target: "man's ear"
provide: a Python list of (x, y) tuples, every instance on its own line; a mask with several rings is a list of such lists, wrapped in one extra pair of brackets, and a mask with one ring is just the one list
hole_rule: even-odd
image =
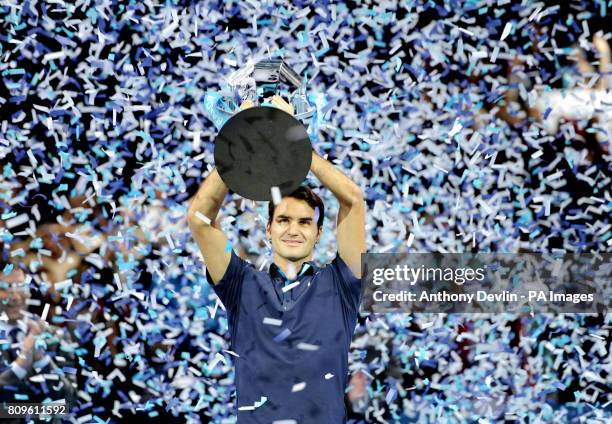
[(268, 222), (266, 225), (266, 238), (269, 240), (271, 237), (270, 227), (270, 223)]
[(319, 242), (322, 232), (322, 227), (318, 227), (318, 231), (316, 241), (317, 244)]

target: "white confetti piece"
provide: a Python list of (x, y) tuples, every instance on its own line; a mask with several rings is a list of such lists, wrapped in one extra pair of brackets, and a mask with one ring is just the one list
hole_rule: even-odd
[(457, 118), (454, 122), (453, 126), (449, 132), (448, 135), (449, 139), (452, 139), (455, 135), (459, 133), (463, 127), (461, 123)]
[(329, 48), (329, 44), (326, 36), (324, 32), (322, 31), (321, 30), (318, 34), (320, 39), (321, 39), (322, 46), (324, 49), (328, 49)]
[(208, 364), (207, 367), (209, 371), (213, 370), (217, 365), (220, 362), (226, 365), (225, 359), (223, 355), (217, 352), (213, 358)]
[(115, 368), (114, 370), (110, 372), (107, 376), (107, 380), (113, 380), (116, 378), (118, 378), (121, 382), (125, 382), (126, 381), (126, 377), (121, 372), (118, 368)]
[[(485, 58), (488, 56), (488, 52), (485, 50), (480, 50), (482, 51), (477, 51), (473, 52), (471, 56), (472, 56), (473, 59), (480, 59)], [(449, 132), (449, 138), (452, 138), (452, 136)], [(457, 123), (457, 121), (454, 122)]]
[(285, 293), (295, 288), (300, 285), (300, 281), (296, 281), (292, 283), (287, 285), (282, 288), (282, 292)]
[(41, 315), (41, 319), (42, 321), (46, 321), (50, 306), (50, 304), (46, 303), (44, 306), (44, 307), (43, 311)]
[(303, 342), (301, 342), (297, 344), (297, 349), (309, 351), (314, 351), (319, 350), (319, 346)]
[(532, 13), (529, 17), (528, 20), (531, 21), (535, 19), (541, 11), (542, 10), (542, 6), (538, 6)]
[(62, 50), (62, 51), (47, 53), (43, 58), (43, 63), (46, 63), (53, 60), (60, 59), (65, 57), (67, 53), (65, 53), (67, 52)]
[(165, 39), (169, 37), (175, 32), (179, 25), (179, 21), (177, 12), (175, 9), (171, 9), (172, 17), (172, 22), (161, 32), (160, 37), (161, 39)]
[(165, 234), (165, 239), (167, 240), (168, 244), (173, 251), (175, 249), (175, 245), (170, 235), (169, 234)]
[(435, 322), (436, 321), (432, 321), (430, 322), (424, 323), (420, 325), (421, 329), (426, 329), (433, 326)]
[(270, 188), (271, 193), (272, 201), (274, 205), (277, 205), (281, 203), (282, 199), (281, 193), (279, 187), (275, 186), (274, 186)]
[(117, 289), (119, 292), (123, 291), (123, 288), (121, 283), (120, 278), (118, 273), (114, 273), (114, 279)]
[(214, 319), (219, 306), (223, 307), (221, 302), (217, 297), (214, 307), (207, 306), (207, 308), (210, 314), (210, 318), (213, 319)]
[(293, 385), (291, 391), (292, 393), (297, 392), (304, 390), (306, 386), (306, 382), (301, 382)]
[(267, 402), (267, 397), (263, 396), (260, 399), (260, 401), (256, 401), (253, 405), (245, 406), (238, 407), (238, 410), (245, 411), (249, 411), (254, 410)]
[(194, 215), (203, 222), (208, 225), (212, 224), (211, 223), (211, 220), (206, 216), (199, 211), (196, 211)]
[(73, 284), (72, 279), (68, 279), (56, 283), (54, 284), (55, 290), (59, 291), (64, 290), (64, 289), (69, 287)]
[(194, 131), (193, 134), (193, 139), (192, 146), (194, 151), (198, 151), (200, 149), (201, 141), (200, 135), (200, 131)]
[(282, 320), (272, 318), (268, 317), (264, 317), (263, 322), (263, 324), (267, 325), (280, 326), (278, 327), (282, 326)]
[(130, 105), (126, 106), (125, 110), (131, 112), (147, 112), (151, 111), (151, 106), (149, 105)]
[(73, 296), (69, 296), (67, 303), (66, 310), (69, 311), (72, 305), (74, 299)]
[(76, 420), (79, 424), (83, 424), (89, 422), (93, 420), (93, 418), (91, 414), (87, 414), (80, 417)]
[(29, 221), (29, 217), (28, 215), (24, 213), (9, 219), (5, 221), (5, 224), (8, 229), (12, 229), (13, 228), (21, 225)]
[(501, 41), (505, 40), (513, 29), (513, 25), (512, 22), (508, 22), (504, 27), (500, 40)]
[(563, 172), (561, 171), (557, 171), (557, 172), (546, 177), (546, 181), (549, 182), (551, 182), (560, 178), (563, 176)]
[(406, 244), (408, 246), (406, 247), (411, 247), (413, 243), (415, 238), (415, 234), (414, 233), (410, 233)]

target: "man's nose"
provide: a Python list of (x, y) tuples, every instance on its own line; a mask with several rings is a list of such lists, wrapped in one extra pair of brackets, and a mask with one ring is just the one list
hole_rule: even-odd
[(288, 230), (288, 233), (291, 234), (298, 234), (299, 226), (299, 224), (295, 223), (290, 223)]

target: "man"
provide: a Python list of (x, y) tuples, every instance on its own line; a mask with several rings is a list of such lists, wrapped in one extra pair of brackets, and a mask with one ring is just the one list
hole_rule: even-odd
[[(67, 352), (70, 347), (69, 342), (61, 329), (49, 326), (43, 321), (36, 321), (26, 318), (29, 293), (25, 284), (25, 275), (21, 269), (12, 269), (6, 273), (2, 272), (4, 265), (0, 269), (0, 402), (12, 403), (39, 402), (47, 398), (66, 401), (67, 409), (75, 400), (75, 373), (72, 358)], [(55, 416), (54, 421), (60, 422), (60, 416)], [(22, 422), (17, 419), (9, 422)]]
[(313, 248), (321, 237), (324, 209), (321, 199), (308, 187), (300, 187), (276, 205), (270, 204), (266, 235), (272, 248), (274, 262), (267, 272), (260, 271), (239, 257), (228, 245), (228, 239), (214, 223), (228, 189), (215, 169), (208, 175), (190, 205), (188, 212), (189, 225), (205, 261), (207, 278), (224, 305), (228, 315), (232, 350), (237, 353), (235, 378), (239, 423), (330, 424), (345, 422), (344, 395), (348, 371), (348, 352), (361, 300), (361, 255), (365, 250), (365, 211), (363, 195), (359, 187), (331, 164), (313, 152), (311, 170), (324, 186), (334, 194), (340, 204), (337, 225), (337, 255), (331, 263), (321, 268), (313, 263)]

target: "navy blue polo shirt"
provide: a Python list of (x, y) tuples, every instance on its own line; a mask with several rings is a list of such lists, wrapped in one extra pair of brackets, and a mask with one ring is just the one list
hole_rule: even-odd
[[(232, 349), (240, 358), (234, 358), (238, 424), (262, 423), (269, 424), (275, 421), (292, 420), (300, 424), (333, 424), (345, 422), (344, 392), (348, 377), (348, 353), (357, 318), (361, 296), (361, 279), (356, 278), (338, 254), (332, 262), (321, 268), (310, 262), (304, 263), (296, 279), (300, 283), (292, 287), (278, 267), (272, 263), (268, 272), (258, 270), (251, 264), (243, 260), (232, 251), (230, 263), (223, 278), (213, 287), (225, 307), (228, 317)], [(213, 283), (207, 271), (208, 282)]]

